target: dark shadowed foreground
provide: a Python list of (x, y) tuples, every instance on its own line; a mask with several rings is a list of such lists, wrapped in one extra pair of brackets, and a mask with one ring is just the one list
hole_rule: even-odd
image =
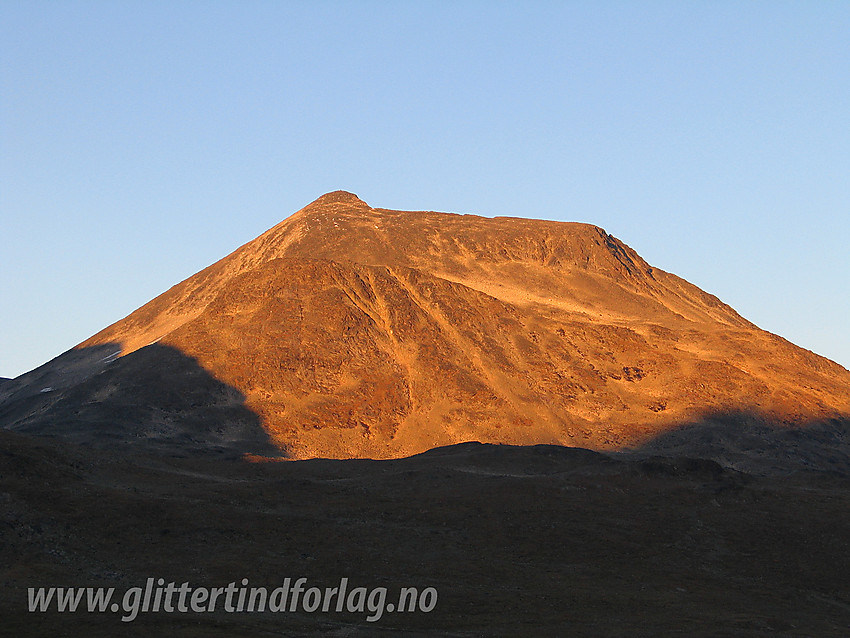
[[(547, 446), (522, 447), (462, 444), (399, 460), (298, 461), (254, 463), (238, 459), (128, 455), (0, 431), (2, 634), (13, 636), (189, 636), (318, 635), (341, 636), (419, 635), (426, 636), (846, 636), (850, 630), (850, 518), (850, 477), (820, 470), (754, 475), (726, 469), (712, 461), (665, 457), (610, 456), (584, 450)], [(401, 586), (435, 587), (439, 603), (431, 613), (387, 613), (371, 624), (362, 613), (142, 613), (132, 623), (121, 623), (120, 613), (27, 613), (27, 586), (114, 586), (119, 596), (129, 587), (144, 586), (147, 577), (216, 588), (247, 577), (252, 586), (276, 587), (286, 578), (308, 577), (309, 586), (334, 587), (346, 576), (353, 586), (389, 588), (388, 601)]]

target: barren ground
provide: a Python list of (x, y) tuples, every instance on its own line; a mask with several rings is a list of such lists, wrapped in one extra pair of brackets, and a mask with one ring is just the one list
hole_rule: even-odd
[[(615, 458), (589, 451), (548, 446), (521, 447), (462, 444), (406, 459), (253, 463), (238, 459), (130, 457), (2, 432), (2, 577), (0, 634), (12, 636), (260, 636), (368, 636), (391, 635), (452, 636), (846, 636), (850, 632), (849, 477), (822, 472), (756, 476), (725, 470), (708, 460)], [(440, 592), (437, 606), (431, 613), (385, 614), (377, 623), (366, 622), (363, 614), (308, 613), (265, 614), (141, 614), (133, 623), (122, 623), (116, 614), (27, 613), (27, 586), (143, 586), (149, 576), (215, 588), (247, 577), (253, 586), (277, 587), (285, 576), (302, 577), (321, 587), (334, 587), (343, 576), (365, 587), (433, 586)]]

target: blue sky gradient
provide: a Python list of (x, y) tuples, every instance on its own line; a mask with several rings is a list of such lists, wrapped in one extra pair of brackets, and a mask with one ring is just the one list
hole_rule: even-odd
[(348, 189), (374, 206), (593, 222), (628, 243), (653, 265), (678, 274), (724, 300), (757, 325), (850, 367), (850, 256), (850, 3), (844, 2), (16, 2), (0, 2), (0, 376), (16, 376), (56, 356), (267, 229), (326, 191)]

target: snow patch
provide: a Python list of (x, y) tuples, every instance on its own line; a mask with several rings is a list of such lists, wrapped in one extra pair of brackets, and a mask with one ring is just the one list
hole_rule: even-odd
[(122, 350), (119, 350), (115, 352), (100, 360), (100, 362), (109, 363), (113, 362), (120, 354)]

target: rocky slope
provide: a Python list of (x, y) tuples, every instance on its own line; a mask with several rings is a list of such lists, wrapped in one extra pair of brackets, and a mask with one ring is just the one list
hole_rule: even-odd
[(756, 327), (715, 297), (669, 273), (650, 266), (626, 244), (591, 224), (374, 209), (352, 194), (340, 191), (324, 195), (248, 244), (181, 283), (45, 366), (0, 386), (0, 423), (21, 431), (136, 441), (166, 441), (201, 447), (267, 453), (271, 446), (289, 457), (399, 457), (466, 440), (517, 444), (554, 443), (600, 449), (652, 446), (687, 425), (721, 422), (768, 428), (808, 428), (840, 423), (850, 411), (850, 371)]

